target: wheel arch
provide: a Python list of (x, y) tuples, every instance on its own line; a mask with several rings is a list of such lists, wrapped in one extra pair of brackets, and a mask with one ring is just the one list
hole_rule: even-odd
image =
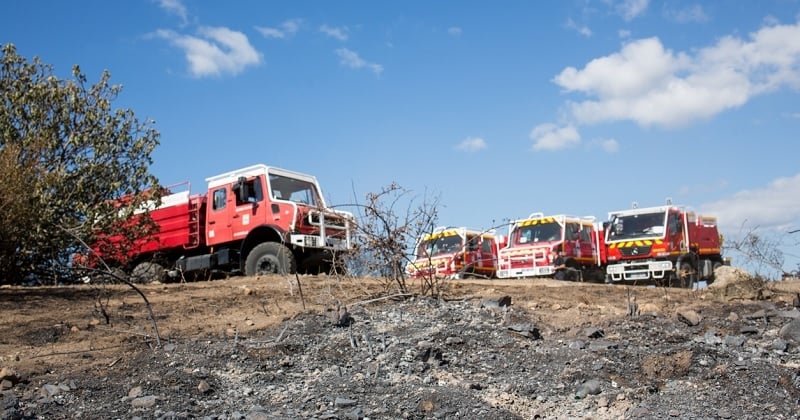
[(260, 225), (249, 232), (247, 236), (241, 244), (240, 251), (240, 261), (241, 269), (244, 269), (244, 265), (248, 255), (257, 245), (267, 242), (276, 242), (286, 244), (288, 243), (288, 233), (277, 226), (273, 225)]

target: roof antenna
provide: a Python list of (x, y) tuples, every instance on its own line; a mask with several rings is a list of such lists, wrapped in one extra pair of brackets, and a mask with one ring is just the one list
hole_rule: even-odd
[(672, 199), (671, 197), (667, 197), (666, 199), (666, 203), (667, 205), (671, 205), (673, 204)]
[(632, 207), (633, 209), (637, 209), (638, 208), (638, 204), (635, 200), (633, 203), (632, 201)]

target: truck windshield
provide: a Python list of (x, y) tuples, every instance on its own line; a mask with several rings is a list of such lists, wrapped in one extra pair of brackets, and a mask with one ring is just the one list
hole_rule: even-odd
[(542, 242), (547, 242), (560, 240), (562, 237), (562, 226), (556, 222), (547, 222), (545, 223), (538, 223), (534, 225), (530, 225), (519, 227), (516, 232), (512, 236), (514, 239), (514, 244), (519, 245), (525, 245)]
[(421, 242), (418, 248), (417, 258), (421, 259), (459, 251), (462, 249), (463, 241), (460, 235), (453, 235), (449, 236), (440, 236)]
[(656, 212), (652, 213), (647, 213), (628, 215), (615, 215), (612, 219), (609, 225), (607, 237), (610, 240), (645, 239), (650, 238), (662, 238), (665, 231), (666, 217), (666, 212)]
[(270, 184), (270, 191), (271, 195), (274, 199), (285, 200), (314, 206), (318, 206), (317, 194), (315, 185), (310, 182), (302, 180), (274, 174), (269, 174)]

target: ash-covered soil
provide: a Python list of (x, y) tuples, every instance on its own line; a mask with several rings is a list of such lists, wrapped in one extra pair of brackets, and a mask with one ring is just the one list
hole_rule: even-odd
[(689, 290), (572, 283), (549, 280), (495, 280), (449, 281), (442, 298), (396, 296), (379, 280), (300, 277), (300, 289), (293, 278), (238, 278), (211, 282), (142, 286), (157, 318), (160, 346), (142, 299), (125, 287), (0, 288), (1, 418), (284, 419), (397, 419), (670, 418), (723, 419), (800, 417), (800, 311), (796, 308), (800, 282), (790, 281), (766, 285), (746, 283), (699, 290)]

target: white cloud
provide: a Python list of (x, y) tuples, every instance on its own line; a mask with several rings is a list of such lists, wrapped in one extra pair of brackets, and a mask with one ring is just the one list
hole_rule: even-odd
[(171, 44), (182, 49), (189, 64), (190, 73), (196, 77), (201, 77), (214, 75), (229, 74), (235, 75), (243, 71), (246, 67), (259, 64), (262, 60), (262, 56), (249, 42), (247, 38), (243, 33), (223, 27), (203, 27), (198, 30), (198, 36), (183, 35), (169, 30), (160, 30), (155, 33), (156, 36), (165, 39)]
[(800, 208), (797, 204), (797, 197), (800, 197), (800, 173), (794, 176), (776, 179), (766, 186), (758, 189), (740, 191), (729, 197), (703, 205), (699, 209), (700, 213), (717, 216), (722, 230), (734, 233), (739, 232), (743, 225), (747, 228), (756, 228), (783, 231), (790, 226), (795, 226), (800, 220)]
[(800, 89), (800, 24), (769, 26), (751, 34), (748, 41), (729, 36), (720, 39), (716, 44), (696, 51), (693, 55), (666, 50), (658, 38), (639, 39), (625, 44), (619, 52), (592, 60), (581, 70), (569, 66), (552, 80), (567, 91), (582, 93), (591, 98), (580, 102), (569, 102), (569, 108), (578, 123), (594, 123), (607, 121), (630, 120), (644, 126), (656, 125), (670, 127), (685, 125), (696, 120), (709, 118), (728, 109), (739, 107), (756, 95), (771, 92), (784, 87)]
[(384, 67), (379, 64), (368, 62), (359, 57), (359, 55), (355, 52), (345, 48), (335, 49), (335, 54), (339, 57), (341, 65), (354, 69), (367, 68), (373, 71), (376, 75), (380, 75)]
[(615, 9), (622, 17), (626, 21), (632, 20), (640, 15), (645, 12), (649, 4), (649, 0), (623, 0), (615, 5)]
[(320, 32), (321, 32), (328, 36), (336, 39), (342, 41), (346, 41), (348, 38), (348, 34), (349, 30), (346, 26), (342, 27), (331, 27), (327, 25), (323, 25), (319, 28)]
[(607, 153), (616, 153), (619, 149), (619, 144), (616, 139), (597, 139), (590, 142), (590, 146), (595, 147), (599, 147)]
[(630, 38), (631, 34), (631, 32), (630, 30), (620, 29), (618, 32), (618, 34), (619, 38), (624, 39)]
[(575, 127), (571, 126), (558, 127), (554, 124), (547, 123), (538, 125), (530, 132), (530, 137), (534, 144), (531, 148), (535, 151), (554, 151), (574, 146), (580, 143), (580, 135)]
[(298, 32), (303, 22), (303, 19), (289, 19), (280, 24), (279, 28), (264, 27), (256, 26), (255, 29), (265, 37), (268, 38), (272, 38), (281, 39), (290, 37)]
[(664, 16), (668, 19), (678, 23), (703, 23), (708, 21), (709, 19), (701, 5), (692, 5), (692, 6), (680, 9), (664, 9)]
[(586, 26), (580, 26), (570, 18), (570, 19), (567, 20), (566, 24), (566, 28), (574, 30), (584, 37), (591, 37), (592, 33), (591, 29)]
[(449, 35), (454, 36), (460, 36), (462, 33), (462, 29), (459, 27), (449, 27), (447, 31)]
[(188, 20), (188, 14), (187, 10), (185, 6), (181, 0), (159, 0), (159, 6), (169, 14), (175, 15), (179, 17), (184, 25)]
[(468, 137), (456, 146), (456, 149), (467, 152), (476, 152), (483, 149), (487, 148), (487, 145), (484, 139), (479, 137)]

